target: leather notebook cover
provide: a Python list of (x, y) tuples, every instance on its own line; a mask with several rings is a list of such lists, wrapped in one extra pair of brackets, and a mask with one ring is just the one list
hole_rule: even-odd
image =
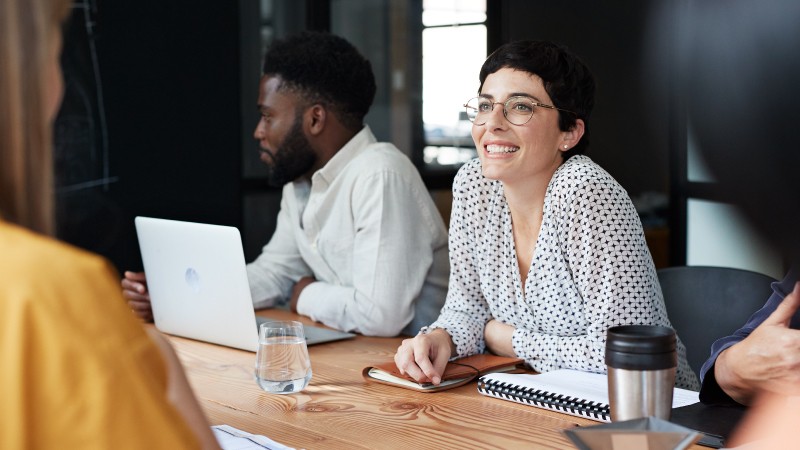
[(507, 372), (522, 369), (524, 361), (520, 358), (505, 357), (489, 354), (479, 354), (461, 358), (448, 362), (441, 382), (438, 386), (431, 383), (419, 383), (407, 375), (401, 375), (393, 360), (372, 366), (365, 367), (361, 372), (365, 380), (423, 392), (436, 392), (453, 388), (463, 385), (484, 374), (494, 372)]

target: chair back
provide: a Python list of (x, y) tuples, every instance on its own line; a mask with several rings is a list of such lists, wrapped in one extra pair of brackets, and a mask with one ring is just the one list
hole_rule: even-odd
[(770, 284), (776, 280), (769, 276), (756, 272), (734, 268), (699, 266), (681, 266), (659, 269), (657, 273), (663, 293), (667, 311), (671, 324), (686, 347), (688, 363), (699, 377), (700, 369), (710, 355), (710, 349), (713, 342), (720, 338), (731, 334), (742, 326), (752, 314), (764, 305), (772, 292)]

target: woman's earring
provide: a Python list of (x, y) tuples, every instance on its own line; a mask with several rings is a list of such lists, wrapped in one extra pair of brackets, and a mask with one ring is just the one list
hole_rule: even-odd
[(563, 149), (567, 149), (568, 147), (568, 146), (566, 143), (563, 147), (565, 148)]

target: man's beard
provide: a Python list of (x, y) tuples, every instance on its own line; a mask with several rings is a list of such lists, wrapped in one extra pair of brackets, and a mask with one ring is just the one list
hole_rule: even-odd
[(297, 115), (291, 128), (281, 143), (277, 147), (274, 152), (269, 152), (273, 164), (267, 164), (268, 169), (267, 182), (274, 187), (279, 187), (308, 173), (318, 159), (302, 130), (302, 115)]

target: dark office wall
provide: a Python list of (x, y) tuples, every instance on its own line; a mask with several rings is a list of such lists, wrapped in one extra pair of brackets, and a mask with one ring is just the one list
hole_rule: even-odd
[(662, 78), (650, 72), (648, 63), (653, 55), (648, 54), (649, 38), (648, 20), (651, 7), (659, 0), (628, 0), (609, 2), (589, 2), (581, 0), (501, 0), (499, 33), (493, 33), (504, 42), (515, 39), (546, 39), (562, 43), (581, 56), (597, 79), (596, 105), (591, 120), (591, 149), (589, 155), (606, 169), (634, 196), (646, 191), (668, 192), (668, 106), (664, 103)]
[[(120, 249), (120, 237), (124, 227), (121, 212), (115, 202), (109, 199), (110, 184), (117, 180), (110, 174), (107, 129), (103, 107), (102, 87), (99, 76), (96, 50), (95, 5), (82, 1), (78, 1), (65, 25), (64, 45), (61, 60), (65, 80), (62, 104), (54, 125), (54, 158), (57, 230), (58, 237), (75, 245), (111, 256)], [(101, 232), (87, 233), (90, 228)]]
[[(141, 264), (133, 223), (134, 216), (142, 215), (240, 226), (241, 219), (241, 128), (238, 2), (200, 2), (185, 0), (146, 0), (134, 2), (101, 1), (97, 8), (96, 20), (98, 65), (103, 87), (108, 139), (110, 175), (117, 178), (104, 195), (117, 207), (123, 227), (114, 237), (119, 243), (107, 255), (120, 269), (139, 268)], [(90, 239), (100, 239), (108, 230), (100, 226), (88, 226), (81, 232)]]
[[(390, 74), (391, 53), (390, 40), (390, 5), (388, 0), (332, 0), (331, 15), (331, 32), (343, 37), (353, 44), (370, 62), (376, 78), (376, 92), (374, 100), (369, 112), (365, 118), (365, 123), (369, 125), (378, 140), (387, 142), (391, 137), (391, 104), (390, 99), (392, 82)], [(369, 16), (369, 20), (363, 19)]]

